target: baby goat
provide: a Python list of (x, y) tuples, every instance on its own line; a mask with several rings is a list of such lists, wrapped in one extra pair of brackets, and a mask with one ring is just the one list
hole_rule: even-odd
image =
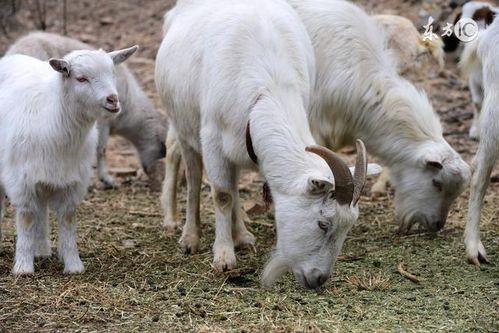
[[(162, 180), (164, 168), (157, 165), (158, 160), (165, 157), (165, 140), (167, 128), (166, 118), (154, 108), (152, 103), (140, 86), (136, 79), (125, 64), (116, 67), (117, 85), (122, 111), (116, 118), (97, 121), (99, 136), (97, 150), (97, 166), (99, 178), (106, 188), (117, 187), (114, 179), (109, 175), (105, 155), (108, 138), (110, 134), (121, 135), (132, 143), (137, 150), (142, 167), (150, 179), (152, 187), (157, 187)], [(74, 50), (93, 50), (93, 47), (74, 39), (52, 33), (40, 32), (32, 32), (16, 41), (8, 50), (6, 54), (23, 54), (43, 60), (47, 60), (52, 57), (61, 57)]]
[(115, 79), (115, 65), (122, 63), (139, 48), (135, 46), (127, 49), (107, 53), (103, 51), (75, 51), (60, 59), (53, 58), (46, 62), (24, 55), (9, 55), (0, 60), (0, 132), (2, 144), (0, 148), (0, 207), (6, 193), (16, 210), (17, 236), (14, 275), (34, 273), (34, 257), (51, 255), (51, 246), (48, 233), (48, 207), (56, 212), (59, 229), (58, 255), (64, 263), (64, 273), (82, 273), (84, 268), (79, 256), (76, 240), (76, 227), (75, 212), (83, 198), (89, 184), (97, 141), (96, 120), (107, 120), (117, 116), (121, 110)]

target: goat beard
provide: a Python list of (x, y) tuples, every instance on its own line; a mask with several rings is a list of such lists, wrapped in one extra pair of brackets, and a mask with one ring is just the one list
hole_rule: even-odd
[(271, 257), (266, 264), (264, 270), (262, 274), (262, 285), (266, 288), (270, 287), (283, 275), (288, 272), (288, 264), (278, 253), (274, 252)]

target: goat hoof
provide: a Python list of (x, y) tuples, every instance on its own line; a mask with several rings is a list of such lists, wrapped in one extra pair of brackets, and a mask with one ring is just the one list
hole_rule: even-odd
[(16, 262), (12, 271), (12, 274), (16, 276), (30, 275), (34, 274), (34, 264), (32, 263), (20, 262), (22, 263)]
[(236, 260), (235, 254), (233, 250), (225, 249), (221, 249), (223, 250), (216, 251), (214, 260), (213, 265), (216, 271), (220, 272), (220, 273), (228, 271), (230, 271), (236, 268), (237, 261)]
[(483, 264), (490, 264), (490, 262), (487, 257), (485, 249), (481, 241), (477, 241), (479, 242), (470, 242), (466, 244), (466, 249), (468, 262), (478, 267), (480, 267), (482, 263)]
[(239, 249), (254, 249), (254, 244), (255, 246), (256, 239), (254, 235), (248, 231), (246, 231), (236, 236), (234, 240), (235, 247)]
[(190, 235), (183, 235), (179, 241), (179, 242), (181, 249), (184, 254), (194, 254), (198, 252), (199, 246), (199, 238), (198, 236)]
[(473, 126), (470, 128), (469, 135), (471, 139), (478, 140), (479, 138), (479, 131), (477, 127), (475, 126)]
[(181, 223), (176, 219), (174, 219), (168, 218), (164, 220), (163, 227), (165, 231), (168, 236), (172, 236), (175, 235), (177, 230)]
[(103, 185), (103, 188), (106, 190), (114, 189), (118, 188), (118, 186), (114, 179), (110, 178), (101, 178), (100, 180)]
[(79, 274), (84, 272), (84, 266), (80, 259), (78, 257), (78, 260), (74, 260), (74, 262), (66, 264), (65, 265), (63, 273), (66, 274)]

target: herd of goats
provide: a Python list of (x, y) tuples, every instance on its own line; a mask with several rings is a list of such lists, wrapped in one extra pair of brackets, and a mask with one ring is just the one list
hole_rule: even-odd
[[(204, 168), (211, 186), (216, 219), (213, 267), (220, 272), (236, 268), (235, 247), (253, 247), (256, 238), (244, 226), (239, 199), (238, 182), (241, 169), (257, 170), (265, 180), (264, 195), (274, 208), (277, 241), (262, 274), (262, 285), (269, 286), (289, 271), (302, 286), (315, 289), (327, 282), (346, 237), (359, 215), (358, 203), (368, 175), (382, 174), (376, 185), (389, 180), (395, 190), (395, 218), (406, 233), (415, 224), (434, 232), (444, 227), (451, 205), (471, 182), (469, 217), (465, 232), (466, 255), (475, 266), (488, 260), (480, 238), (479, 221), (485, 193), (498, 152), (499, 136), (499, 62), (499, 20), (493, 20), (499, 8), (485, 2), (469, 1), (460, 8), (456, 19), (474, 19), (479, 29), (475, 40), (459, 45), (455, 38), (429, 40), (418, 32), (411, 21), (397, 15), (371, 15), (355, 4), (340, 0), (180, 0), (164, 17), (163, 38), (155, 62), (155, 83), (169, 122), (154, 107), (130, 71), (122, 63), (137, 50), (136, 46), (108, 53), (71, 38), (43, 32), (32, 32), (13, 43), (0, 63), (0, 216), (7, 196), (16, 211), (17, 237), (13, 275), (34, 274), (34, 258), (52, 256), (48, 210), (54, 210), (59, 227), (58, 256), (64, 264), (64, 273), (80, 273), (85, 270), (77, 248), (75, 213), (89, 187), (96, 153), (99, 179), (108, 187), (116, 184), (106, 168), (105, 151), (108, 135), (116, 133), (130, 140), (137, 149), (143, 169), (152, 178), (157, 160), (166, 156), (165, 177), (161, 199), (166, 230), (174, 232), (180, 225), (176, 204), (177, 180), (180, 162), (184, 161), (187, 184), (186, 220), (179, 243), (184, 253), (196, 253), (200, 244), (200, 192)], [(412, 63), (426, 52), (443, 65), (444, 50), (461, 52), (460, 68), (468, 75), (475, 116), (470, 135), (481, 139), (472, 169), (443, 137), (441, 123), (426, 94), (401, 75), (405, 63)], [(356, 166), (350, 168), (334, 151), (346, 145), (357, 146)], [(367, 151), (378, 158), (386, 167), (367, 163)]]

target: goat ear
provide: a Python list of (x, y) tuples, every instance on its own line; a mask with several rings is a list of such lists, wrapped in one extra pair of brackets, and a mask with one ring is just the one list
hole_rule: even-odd
[(69, 77), (70, 73), (70, 67), (69, 63), (65, 60), (63, 59), (59, 59), (51, 58), (49, 61), (50, 66), (56, 71), (63, 74), (65, 77)]
[(311, 195), (316, 195), (325, 194), (330, 191), (333, 187), (334, 186), (332, 182), (328, 179), (324, 177), (325, 178), (310, 177), (308, 180), (307, 189), (307, 193)]
[(115, 65), (118, 65), (126, 60), (138, 50), (138, 45), (136, 45), (129, 48), (113, 51), (108, 53), (109, 55), (112, 59)]
[(426, 168), (431, 170), (438, 171), (442, 170), (443, 168), (443, 166), (441, 162), (433, 160), (427, 160), (426, 163)]
[[(382, 166), (379, 165), (375, 163), (369, 163), (367, 167), (367, 176), (372, 176), (380, 174), (383, 170)], [(351, 167), (349, 168), (352, 174), (355, 174), (355, 167)]]

